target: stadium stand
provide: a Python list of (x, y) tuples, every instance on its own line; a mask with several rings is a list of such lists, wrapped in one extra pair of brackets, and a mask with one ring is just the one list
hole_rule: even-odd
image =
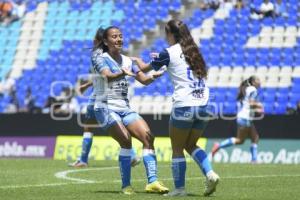
[[(131, 0), (101, 1), (57, 0), (59, 1), (34, 0), (27, 3), (27, 12), (24, 18), (7, 27), (0, 27), (0, 61), (0, 79), (4, 82), (9, 78), (16, 78), (16, 94), (21, 108), (23, 104), (27, 88), (30, 87), (37, 107), (43, 107), (49, 96), (51, 81), (68, 81), (75, 85), (79, 74), (88, 73), (90, 62), (90, 50), (95, 30), (100, 26), (106, 27), (110, 25), (120, 26), (124, 35), (124, 49), (130, 54), (135, 42), (141, 42), (147, 40), (144, 33), (157, 31), (160, 22), (168, 20), (170, 12), (179, 12), (183, 9), (184, 1), (176, 0), (170, 0), (137, 1)], [(295, 107), (300, 98), (300, 32), (299, 17), (300, 2), (293, 0), (284, 1), (288, 12), (288, 17), (267, 18), (256, 20), (251, 18), (250, 8), (246, 7), (240, 10), (233, 9), (229, 12), (224, 12), (221, 8), (215, 11), (210, 9), (204, 10), (194, 8), (193, 13), (183, 20), (189, 25), (209, 68), (209, 75), (207, 83), (211, 88), (212, 101), (224, 106), (223, 111), (227, 114), (233, 114), (237, 111), (235, 98), (239, 84), (244, 79), (254, 74), (260, 77), (262, 84), (260, 95), (267, 114), (284, 114), (287, 107)], [(162, 112), (167, 114), (170, 110), (172, 87), (168, 75), (165, 75), (146, 88), (134, 82), (132, 101), (135, 109), (141, 113), (153, 113), (153, 102), (160, 102)], [(150, 61), (149, 53), (162, 51), (168, 45), (163, 38), (158, 38), (152, 44), (150, 48), (144, 48), (139, 55), (146, 61)], [(0, 112), (4, 112), (9, 103), (11, 98), (7, 93), (0, 97)], [(252, 0), (253, 5), (257, 7), (261, 4), (262, 0)], [(64, 85), (55, 87), (55, 94), (59, 94)], [(17, 0), (18, 4), (23, 0)]]
[[(296, 15), (299, 3), (294, 1), (286, 2), (289, 13), (287, 18), (280, 17), (276, 18), (266, 18), (262, 20), (255, 20), (250, 18), (250, 9), (246, 8), (239, 11), (234, 9), (227, 15), (218, 11), (208, 10), (204, 11), (196, 9), (190, 19), (185, 20), (193, 30), (192, 32), (196, 41), (200, 41), (200, 50), (206, 59), (208, 67), (210, 68), (208, 83), (214, 96), (213, 101), (219, 104), (223, 104), (223, 111), (228, 114), (233, 114), (236, 112), (235, 99), (237, 88), (242, 80), (253, 74), (259, 76), (262, 82), (261, 99), (265, 107), (266, 114), (284, 114), (287, 107), (295, 107), (297, 101), (299, 101), (299, 71), (299, 38), (299, 16)], [(140, 56), (147, 60), (147, 55), (149, 51), (160, 51), (161, 47), (157, 48), (157, 44), (167, 45), (159, 39), (154, 42), (152, 47), (143, 51)], [(263, 1), (252, 1), (256, 6), (260, 5)], [(143, 87), (138, 89), (143, 92)], [(172, 91), (166, 91), (164, 94)]]

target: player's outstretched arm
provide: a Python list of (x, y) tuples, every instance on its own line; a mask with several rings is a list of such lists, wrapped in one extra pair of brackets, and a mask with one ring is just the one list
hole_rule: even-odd
[(101, 71), (101, 75), (107, 78), (108, 82), (113, 81), (122, 77), (126, 76), (126, 75), (130, 76), (134, 76), (136, 75), (132, 73), (132, 72), (125, 69), (122, 69), (122, 72), (117, 73), (113, 73), (108, 69), (104, 69)]
[(78, 89), (81, 94), (85, 92), (91, 85), (92, 87), (92, 83), (93, 84), (91, 80), (90, 80), (85, 83), (81, 85), (80, 85)]
[(141, 58), (135, 57), (130, 57), (132, 61), (135, 61), (140, 69), (142, 70), (140, 71), (147, 72), (148, 72), (152, 70), (152, 68), (148, 62), (148, 64), (144, 62)]
[(153, 72), (149, 75), (144, 74), (142, 71), (139, 71), (136, 76), (136, 80), (145, 85), (149, 85), (151, 83), (157, 78), (163, 75), (164, 71), (155, 71)]

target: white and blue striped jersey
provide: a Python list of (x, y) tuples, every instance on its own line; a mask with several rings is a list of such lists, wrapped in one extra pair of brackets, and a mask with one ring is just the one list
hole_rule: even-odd
[[(91, 62), (92, 64), (90, 68), (89, 72), (94, 75), (96, 74), (96, 69), (99, 65), (101, 66), (103, 62), (102, 56), (103, 52), (103, 50), (101, 49), (97, 49), (92, 52)], [(88, 99), (88, 105), (94, 105), (96, 98), (95, 88), (97, 81), (94, 77), (92, 78), (93, 82), (93, 90)]]
[(173, 107), (199, 106), (207, 105), (209, 97), (209, 89), (206, 85), (204, 78), (198, 78), (193, 72), (186, 61), (180, 45), (181, 44), (176, 44), (161, 52), (158, 57), (153, 60), (150, 64), (154, 70), (159, 70), (163, 66), (167, 66), (167, 70), (170, 76), (174, 88), (174, 92), (172, 97), (173, 101)]
[(238, 103), (239, 110), (237, 116), (237, 118), (247, 119), (251, 120), (254, 116), (254, 111), (253, 113), (250, 107), (250, 101), (252, 100), (257, 101), (258, 99), (258, 94), (257, 89), (253, 86), (247, 86), (245, 90), (245, 95), (243, 99), (243, 100)]
[[(107, 106), (109, 110), (110, 109), (114, 111), (120, 111), (127, 110), (129, 107), (128, 92), (128, 88), (129, 84), (127, 76), (108, 82), (104, 78), (98, 77), (95, 80), (94, 87), (94, 91), (96, 95), (96, 99), (94, 108), (103, 108), (103, 106)], [(97, 74), (101, 74), (104, 69), (109, 69), (113, 73), (119, 73), (122, 71), (121, 68), (124, 68), (133, 72), (136, 73), (141, 70), (137, 67), (139, 66), (134, 65), (132, 61), (129, 57), (122, 55), (122, 61), (121, 65), (116, 62), (108, 53), (104, 53), (100, 56), (99, 54), (95, 53), (93, 56), (92, 60), (94, 60), (93, 65), (94, 69)]]

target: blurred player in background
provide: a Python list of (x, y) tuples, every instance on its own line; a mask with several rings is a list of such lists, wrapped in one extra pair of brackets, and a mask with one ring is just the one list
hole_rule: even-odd
[[(131, 184), (131, 168), (130, 164), (132, 143), (131, 137), (137, 138), (143, 145), (143, 159), (148, 181), (148, 183), (145, 188), (146, 192), (164, 193), (168, 192), (168, 188), (162, 185), (157, 179), (157, 162), (154, 147), (154, 136), (151, 132), (149, 127), (145, 121), (135, 112), (129, 107), (128, 92), (128, 76), (131, 76), (141, 83), (147, 85), (163, 74), (163, 71), (154, 73), (151, 75), (146, 75), (134, 64), (130, 58), (121, 54), (123, 43), (122, 33), (118, 27), (111, 26), (104, 30), (101, 42), (95, 46), (92, 57), (93, 66), (96, 73), (102, 76), (94, 80), (94, 91), (96, 95), (95, 107), (94, 105), (96, 119), (103, 130), (108, 132), (119, 144), (121, 148), (119, 155), (119, 164), (122, 182), (122, 192), (129, 195), (134, 194)], [(99, 51), (102, 49), (103, 53)]]
[(214, 172), (206, 154), (204, 150), (197, 146), (197, 141), (201, 136), (207, 124), (209, 117), (208, 112), (208, 106), (209, 90), (205, 83), (207, 73), (206, 64), (195, 43), (186, 24), (179, 20), (170, 20), (165, 27), (165, 31), (168, 42), (171, 46), (160, 53), (150, 64), (145, 64), (140, 58), (131, 58), (137, 61), (141, 69), (146, 71), (151, 69), (158, 70), (164, 66), (167, 66), (167, 70), (171, 78), (174, 87), (173, 102), (173, 107), (169, 124), (169, 133), (171, 140), (173, 153), (172, 158), (172, 168), (175, 190), (167, 194), (167, 196), (186, 196), (185, 187), (186, 162), (184, 152), (185, 149), (194, 159), (206, 177), (206, 185), (204, 195), (208, 196), (214, 192), (219, 181), (219, 176)]
[[(95, 117), (94, 111), (94, 107), (96, 96), (94, 90), (90, 96), (89, 95), (87, 110), (85, 117), (85, 123), (83, 137), (82, 145), (82, 149), (80, 158), (76, 161), (74, 163), (70, 163), (69, 166), (76, 167), (87, 167), (88, 165), (88, 159), (92, 144), (93, 140), (93, 129), (92, 127), (88, 125), (93, 125), (97, 124), (97, 121)], [(102, 49), (98, 47), (101, 42), (102, 36), (104, 29), (100, 28), (99, 28), (95, 36), (94, 41), (94, 47), (93, 51), (97, 52), (99, 54), (98, 58), (101, 60), (102, 53)], [(77, 93), (81, 95), (82, 94), (90, 87), (93, 85), (93, 82), (90, 80), (87, 81), (83, 83), (80, 83)], [(140, 163), (140, 157), (137, 156), (135, 151), (133, 148), (131, 151), (131, 166), (135, 166)], [(92, 64), (96, 66), (95, 60), (92, 60)], [(94, 68), (91, 68), (91, 73), (94, 73)]]
[(212, 149), (212, 157), (219, 149), (228, 147), (237, 144), (243, 144), (246, 138), (250, 137), (252, 143), (250, 148), (251, 156), (251, 162), (256, 163), (257, 161), (257, 147), (259, 136), (257, 131), (254, 125), (253, 120), (256, 114), (260, 115), (263, 114), (263, 108), (262, 104), (258, 100), (258, 94), (257, 90), (260, 86), (260, 82), (259, 78), (255, 76), (251, 76), (251, 77), (242, 82), (239, 88), (239, 92), (237, 98), (239, 106), (239, 111), (237, 115), (237, 124), (238, 128), (237, 133), (237, 137), (232, 137), (225, 140), (220, 143), (215, 143)]

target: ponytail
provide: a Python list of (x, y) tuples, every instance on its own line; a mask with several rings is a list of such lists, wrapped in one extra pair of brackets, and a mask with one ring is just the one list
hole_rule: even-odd
[(101, 26), (97, 31), (95, 36), (94, 38), (93, 47), (93, 51), (97, 50), (98, 49), (102, 49), (103, 38), (103, 34), (105, 29), (104, 30)]
[(250, 85), (249, 80), (250, 79), (248, 79), (244, 80), (240, 85), (239, 88), (239, 92), (237, 96), (237, 100), (240, 101), (242, 101), (244, 98), (246, 94), (246, 88)]
[(257, 77), (256, 76), (252, 76), (242, 82), (239, 87), (239, 92), (237, 96), (237, 100), (240, 101), (242, 101), (244, 98), (246, 94), (246, 88), (249, 86), (253, 86), (253, 83)]

